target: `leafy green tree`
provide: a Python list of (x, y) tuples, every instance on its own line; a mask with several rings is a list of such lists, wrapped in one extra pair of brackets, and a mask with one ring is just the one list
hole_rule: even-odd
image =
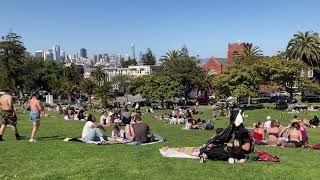
[(111, 81), (112, 81), (112, 84), (116, 86), (119, 92), (121, 92), (125, 94), (127, 93), (129, 89), (130, 83), (132, 79), (130, 76), (126, 75), (117, 75), (113, 77)]
[(8, 87), (15, 88), (19, 86), (22, 86), (23, 81), (22, 78), (23, 77), (22, 70), (22, 61), (24, 57), (26, 50), (20, 36), (15, 33), (11, 32), (6, 35), (2, 37), (1, 36), (0, 47), (0, 65), (1, 75), (0, 80), (2, 88), (4, 87)]
[(142, 60), (144, 65), (155, 65), (156, 63), (156, 59), (152, 52), (152, 51), (149, 47), (146, 52), (142, 55)]
[(293, 37), (288, 43), (286, 51), (289, 59), (301, 60), (311, 67), (315, 67), (320, 65), (320, 38), (318, 33), (310, 31), (306, 31), (308, 32), (300, 32), (296, 33)]
[(71, 103), (71, 96), (74, 92), (78, 91), (78, 87), (74, 82), (70, 81), (63, 81), (61, 85), (61, 91), (64, 93), (68, 96), (68, 102)]
[(181, 93), (182, 93), (186, 100), (187, 100), (188, 95), (192, 90), (196, 89), (199, 84), (199, 83), (203, 83), (202, 80), (203, 80), (204, 72), (199, 64), (199, 63), (196, 58), (192, 56), (188, 56), (180, 51), (179, 50), (177, 51), (170, 51), (167, 55), (163, 57), (163, 64), (162, 62), (160, 71), (165, 74), (164, 75), (168, 76), (173, 80), (182, 85), (183, 89)]
[(170, 100), (175, 97), (177, 97), (178, 92), (182, 92), (183, 90), (183, 86), (176, 81), (170, 77), (160, 72), (161, 73), (156, 73), (142, 77), (138, 77), (138, 78), (134, 80), (133, 86), (135, 86), (134, 90), (134, 94), (141, 94), (141, 95), (149, 100)]
[(259, 92), (260, 85), (264, 83), (264, 79), (261, 73), (261, 66), (260, 66), (263, 62), (263, 58), (256, 56), (242, 56), (236, 60), (234, 64), (229, 67), (220, 75), (215, 77), (214, 83), (214, 87), (218, 94), (216, 95), (224, 97), (232, 96), (240, 98), (243, 97), (248, 97), (250, 103), (250, 97), (254, 96)]
[(101, 83), (97, 86), (96, 87), (94, 91), (94, 95), (95, 95), (101, 99), (101, 103), (106, 107), (109, 99), (110, 101), (110, 99), (114, 98), (113, 88), (111, 82), (103, 81), (102, 83), (100, 82)]

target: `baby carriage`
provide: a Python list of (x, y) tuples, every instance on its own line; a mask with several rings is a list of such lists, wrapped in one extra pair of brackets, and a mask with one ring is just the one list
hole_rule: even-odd
[[(223, 131), (208, 141), (200, 150), (199, 156), (201, 164), (202, 163), (204, 162), (208, 159), (215, 160), (222, 160), (227, 161), (230, 157), (240, 159), (242, 158), (238, 157), (237, 156), (242, 153), (239, 152), (239, 148), (233, 148), (235, 147), (239, 147), (239, 144), (235, 145), (235, 143), (239, 143), (237, 139), (241, 139), (243, 135), (244, 136), (248, 137), (252, 140), (250, 133), (242, 126), (243, 119), (242, 115), (244, 110), (236, 109), (231, 110), (230, 123), (228, 127)], [(233, 138), (234, 140), (231, 145), (227, 146), (226, 144), (230, 142)], [(250, 151), (253, 151), (253, 140), (251, 143), (251, 147)]]

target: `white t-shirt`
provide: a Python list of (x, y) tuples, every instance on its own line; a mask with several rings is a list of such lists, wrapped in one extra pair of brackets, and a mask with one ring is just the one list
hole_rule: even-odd
[(105, 120), (106, 120), (106, 116), (104, 115), (103, 114), (100, 118), (100, 124), (104, 124)]
[(271, 120), (267, 120), (264, 124), (264, 128), (267, 129), (271, 128)]
[(89, 121), (88, 120), (84, 126), (82, 134), (82, 138), (84, 138), (91, 132), (92, 128), (93, 122)]

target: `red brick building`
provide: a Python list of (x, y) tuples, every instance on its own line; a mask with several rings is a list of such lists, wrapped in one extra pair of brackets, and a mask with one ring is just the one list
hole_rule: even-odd
[(206, 71), (209, 75), (216, 74), (221, 74), (222, 72), (223, 65), (215, 58), (213, 57), (211, 57), (203, 67), (204, 71)]
[(251, 43), (231, 43), (233, 44), (228, 44), (228, 48), (227, 63), (229, 65), (231, 65), (236, 58), (240, 56), (243, 51), (244, 48), (250, 44)]

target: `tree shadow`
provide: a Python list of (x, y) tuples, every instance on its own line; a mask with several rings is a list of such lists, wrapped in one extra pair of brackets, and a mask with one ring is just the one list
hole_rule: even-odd
[(43, 140), (58, 140), (56, 139), (61, 140), (66, 138), (64, 137), (63, 137), (55, 135), (56, 136), (48, 136), (42, 137), (38, 137), (39, 141), (40, 139)]

